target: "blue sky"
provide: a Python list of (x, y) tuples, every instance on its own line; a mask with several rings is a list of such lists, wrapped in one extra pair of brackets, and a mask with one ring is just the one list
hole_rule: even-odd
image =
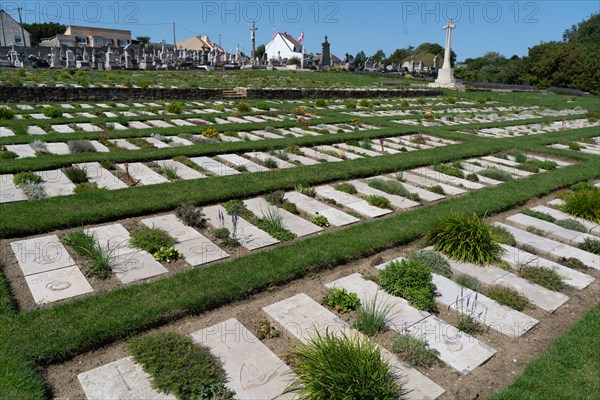
[(560, 40), (565, 29), (591, 15), (600, 11), (600, 0), (568, 1), (386, 1), (345, 0), (341, 1), (271, 1), (185, 1), (173, 0), (115, 1), (70, 1), (6, 1), (0, 0), (0, 6), (16, 16), (15, 7), (22, 5), (24, 22), (59, 22), (65, 24), (107, 27), (132, 30), (133, 36), (149, 35), (154, 43), (162, 40), (173, 41), (172, 22), (176, 23), (177, 41), (198, 34), (207, 34), (216, 42), (221, 34), (221, 44), (228, 49), (239, 46), (248, 53), (250, 46), (249, 21), (256, 18), (257, 30), (257, 45), (268, 42), (274, 26), (277, 31), (286, 31), (297, 38), (304, 29), (307, 51), (320, 52), (323, 36), (328, 35), (333, 53), (341, 57), (347, 52), (354, 54), (363, 49), (369, 55), (382, 48), (387, 55), (396, 49), (427, 42), (444, 44), (445, 37), (442, 28), (447, 17), (455, 17), (457, 28), (453, 33), (453, 48), (461, 60), (482, 55), (489, 51), (497, 51), (506, 56), (525, 55), (530, 47), (542, 41)]

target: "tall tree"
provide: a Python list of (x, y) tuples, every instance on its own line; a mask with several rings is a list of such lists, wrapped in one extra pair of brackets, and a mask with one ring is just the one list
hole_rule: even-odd
[(371, 56), (371, 60), (376, 63), (378, 63), (385, 59), (385, 54), (383, 50), (378, 50)]
[(39, 23), (25, 24), (24, 22), (23, 27), (30, 33), (31, 43), (32, 46), (37, 46), (41, 41), (43, 39), (52, 37), (58, 34), (62, 34), (66, 31), (66, 26), (61, 24), (55, 23)]
[(137, 36), (136, 39), (144, 48), (148, 48), (151, 38), (150, 36)]
[(262, 59), (266, 51), (265, 46), (266, 45), (262, 44), (258, 46), (255, 51), (255, 57), (257, 57), (260, 59)]

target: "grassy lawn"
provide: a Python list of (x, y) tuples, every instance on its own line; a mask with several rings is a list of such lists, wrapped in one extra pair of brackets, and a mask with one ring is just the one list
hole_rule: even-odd
[(598, 399), (600, 388), (600, 304), (586, 313), (581, 320), (555, 341), (551, 345), (546, 351), (527, 365), (523, 373), (508, 387), (492, 396), (490, 400), (557, 399)]

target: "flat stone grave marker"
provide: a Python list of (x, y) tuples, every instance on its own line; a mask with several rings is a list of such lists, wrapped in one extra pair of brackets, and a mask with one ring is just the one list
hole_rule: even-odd
[(83, 130), (83, 131), (88, 132), (100, 132), (103, 130), (97, 126), (94, 125), (89, 123), (76, 123), (78, 124), (74, 124)]
[(26, 282), (30, 290), (36, 304), (41, 305), (71, 298), (93, 292), (92, 288), (79, 268), (75, 265), (72, 266), (25, 276)]
[(443, 188), (445, 194), (452, 195), (458, 195), (466, 193), (466, 190), (443, 183), (434, 180), (424, 176), (412, 174), (412, 173), (405, 171), (403, 175), (404, 180), (414, 184), (429, 187), (435, 186), (439, 186)]
[(58, 124), (56, 125), (52, 125), (52, 129), (57, 132), (60, 133), (72, 133), (76, 132), (68, 125), (62, 124)]
[(47, 132), (39, 126), (32, 125), (27, 127), (27, 134), (30, 135), (43, 135), (47, 134)]
[(59, 269), (76, 265), (67, 250), (56, 235), (40, 237), (10, 242), (14, 254), (23, 273), (26, 276)]
[(147, 120), (146, 123), (157, 128), (170, 128), (174, 126), (162, 120)]
[(14, 136), (14, 133), (11, 129), (3, 127), (0, 127), (0, 137), (5, 137)]
[(75, 164), (80, 168), (84, 169), (87, 173), (89, 181), (94, 182), (101, 188), (105, 188), (111, 190), (127, 188), (127, 185), (109, 171), (103, 168), (100, 163), (96, 162), (87, 163)]
[(149, 129), (152, 127), (140, 121), (129, 121), (129, 128), (134, 129)]
[(289, 192), (285, 194), (284, 198), (289, 201), (296, 204), (298, 209), (313, 217), (317, 215), (322, 215), (326, 217), (331, 225), (336, 226), (345, 226), (360, 221), (360, 219), (350, 215), (310, 197), (297, 192)]
[(32, 113), (28, 115), (32, 116), (30, 117), (37, 120), (43, 120), (52, 119), (44, 114), (38, 113)]
[(39, 171), (33, 172), (37, 175), (41, 177), (43, 181), (41, 184), (48, 197), (53, 197), (69, 195), (73, 194), (73, 190), (75, 189), (75, 186), (61, 170), (49, 170), (47, 171)]
[(196, 163), (198, 165), (203, 169), (212, 173), (218, 176), (224, 176), (235, 175), (240, 174), (240, 172), (221, 163), (211, 158), (203, 156), (204, 157), (196, 157), (190, 158), (192, 162)]
[(392, 210), (376, 207), (371, 205), (365, 200), (347, 193), (339, 191), (328, 185), (315, 187), (315, 189), (318, 195), (322, 197), (335, 200), (338, 203), (368, 217), (375, 218), (391, 213)]
[(299, 155), (293, 154), (289, 153), (291, 154), (288, 154), (288, 159), (292, 161), (296, 161), (302, 165), (315, 165), (320, 164), (320, 162), (311, 158), (306, 157)]
[(460, 178), (441, 173), (426, 167), (422, 167), (410, 171), (412, 172), (426, 176), (437, 181), (467, 188), (467, 189), (476, 190), (484, 188), (486, 186), (476, 182), (472, 182), (465, 179)]
[(24, 192), (21, 189), (14, 185), (13, 181), (14, 175), (10, 174), (6, 174), (4, 175), (0, 175), (0, 203), (5, 203), (17, 201), (23, 201), (28, 199)]
[(129, 142), (125, 139), (109, 139), (110, 142), (115, 144), (117, 146), (122, 149), (129, 150), (136, 150), (140, 149), (139, 147)]
[[(364, 337), (359, 333), (352, 330), (346, 323), (305, 294), (302, 293), (262, 308), (271, 318), (285, 329), (292, 335), (305, 343), (309, 342), (310, 338), (316, 331), (322, 334), (328, 332), (333, 335), (354, 334)], [(382, 347), (381, 354), (390, 364), (398, 370), (404, 387), (410, 391), (406, 396), (410, 399), (435, 399), (445, 392), (435, 383), (415, 369), (398, 361), (396, 357)]]
[(363, 156), (356, 154), (352, 152), (346, 151), (346, 149), (340, 149), (336, 147), (326, 145), (322, 145), (318, 147), (318, 148), (320, 152), (326, 152), (324, 151), (335, 152), (342, 160), (342, 156), (346, 159), (352, 160), (355, 159), (359, 159), (364, 158)]
[(143, 369), (141, 365), (137, 364), (133, 361), (133, 357), (126, 357), (78, 375), (78, 379), (87, 398), (91, 400), (118, 399), (131, 399), (176, 400), (175, 396), (170, 394), (166, 394), (152, 388), (150, 377)]
[(283, 169), (295, 167), (295, 165), (286, 161), (280, 159), (275, 156), (272, 156), (268, 154), (261, 152), (252, 152), (250, 153), (246, 153), (245, 155), (251, 159), (256, 159), (262, 161), (260, 162), (264, 162), (270, 159), (274, 161), (277, 165), (277, 168)]
[[(142, 163), (131, 163), (128, 167), (129, 173), (133, 179), (140, 182), (145, 186), (169, 182), (169, 180), (161, 175), (160, 175)], [(125, 164), (118, 164), (117, 167), (126, 172)]]
[(361, 154), (373, 157), (380, 156), (383, 154), (372, 150), (368, 150), (360, 147), (344, 144), (346, 143), (341, 143), (336, 146), (340, 148), (351, 151), (355, 153)]
[(592, 234), (596, 236), (600, 236), (600, 224), (594, 223), (588, 220), (581, 218), (575, 217), (571, 215), (556, 209), (550, 207), (542, 206), (536, 206), (531, 210), (545, 213), (550, 215), (558, 220), (565, 219), (573, 219), (583, 224), (590, 234)]
[(296, 396), (292, 393), (281, 396), (287, 386), (295, 376), (288, 366), (284, 363), (236, 319), (230, 319), (210, 327), (190, 334), (192, 340), (209, 348), (212, 354), (219, 358), (229, 379), (225, 386), (236, 392), (236, 398), (261, 400), (266, 399), (292, 399)]
[(174, 247), (183, 255), (187, 262), (193, 266), (204, 264), (229, 257), (228, 253), (221, 249), (214, 243), (193, 228), (185, 225), (173, 214), (166, 215), (142, 220), (143, 224), (151, 228), (156, 227), (165, 230), (178, 241)]
[(191, 123), (181, 119), (174, 119), (170, 121), (172, 122), (177, 126), (193, 126), (195, 125)]
[(398, 195), (394, 195), (375, 189), (371, 187), (367, 184), (358, 180), (354, 180), (347, 183), (352, 184), (357, 190), (360, 193), (366, 195), (374, 195), (381, 196), (387, 198), (394, 207), (401, 209), (407, 209), (415, 207), (421, 204)]
[(59, 142), (51, 142), (46, 144), (47, 149), (50, 153), (54, 154), (63, 155), (70, 154), (69, 146), (65, 143)]
[[(420, 199), (425, 201), (432, 202), (440, 200), (445, 198), (446, 196), (431, 192), (431, 191), (414, 186), (402, 181), (401, 183), (410, 193), (418, 195)], [(395, 177), (391, 177), (383, 175), (372, 178), (370, 178), (367, 180), (378, 179), (392, 181), (399, 181)]]
[(219, 211), (224, 215), (224, 227), (228, 229), (233, 237), (234, 235), (242, 246), (249, 250), (253, 250), (273, 245), (279, 243), (280, 241), (272, 237), (262, 230), (251, 224), (242, 218), (238, 218), (237, 230), (234, 229), (232, 218), (222, 206), (218, 205), (203, 208), (203, 211), (210, 225), (216, 228), (221, 228), (219, 220)]
[(157, 148), (161, 149), (163, 148), (167, 148), (171, 147), (166, 143), (154, 137), (145, 137), (147, 138), (142, 138)]
[(266, 131), (259, 130), (255, 130), (251, 132), (254, 134), (260, 136), (267, 139), (279, 139), (283, 138), (283, 136), (273, 133)]
[(243, 140), (236, 137), (235, 137), (222, 134), (219, 134), (219, 139), (224, 142), (239, 142)]
[(565, 258), (577, 258), (589, 267), (596, 269), (600, 269), (600, 257), (591, 253), (582, 250), (553, 240), (542, 237), (512, 226), (496, 222), (494, 225), (503, 227), (513, 234), (518, 244), (528, 244), (536, 247), (536, 250), (544, 253), (556, 259)]
[(312, 148), (306, 148), (302, 147), (298, 150), (303, 153), (305, 156), (312, 157), (318, 160), (324, 160), (328, 162), (339, 162), (343, 161), (342, 159), (328, 155), (317, 150)]
[(176, 136), (169, 136), (170, 141), (172, 142), (168, 144), (172, 147), (179, 146), (189, 146), (194, 144), (194, 143), (187, 139)]
[(593, 235), (577, 231), (566, 229), (558, 225), (533, 217), (520, 213), (509, 216), (505, 220), (512, 225), (525, 230), (529, 227), (532, 226), (541, 230), (547, 233), (547, 236), (558, 241), (576, 245), (583, 243), (587, 239), (595, 239)]
[(102, 250), (109, 253), (114, 256), (124, 255), (137, 252), (139, 250), (129, 245), (130, 236), (128, 231), (120, 224), (110, 224), (112, 225), (107, 225), (85, 229), (84, 232), (89, 235), (93, 236), (97, 241)]
[(255, 135), (247, 132), (238, 132), (238, 135), (240, 139), (253, 141), (257, 141), (264, 140), (264, 138), (260, 136)]
[(554, 270), (564, 279), (565, 284), (579, 289), (583, 289), (593, 282), (596, 279), (582, 272), (569, 268), (557, 263), (527, 252), (518, 248), (501, 244), (501, 245), (505, 251), (503, 255), (502, 259), (510, 264), (510, 265), (518, 268), (523, 265), (527, 266), (542, 267)]
[(174, 168), (178, 177), (185, 180), (197, 179), (206, 178), (206, 175), (203, 174), (177, 161), (171, 160), (161, 160), (156, 162), (162, 167)]
[(223, 154), (218, 156), (219, 158), (237, 167), (243, 167), (249, 172), (260, 172), (269, 171), (269, 169), (252, 161), (240, 156), (236, 154)]
[(255, 198), (253, 199), (245, 200), (244, 203), (248, 209), (258, 217), (260, 218), (264, 218), (275, 213), (281, 216), (285, 228), (300, 237), (310, 235), (322, 231), (323, 228), (313, 224), (310, 222), (281, 208), (272, 205), (262, 198)]

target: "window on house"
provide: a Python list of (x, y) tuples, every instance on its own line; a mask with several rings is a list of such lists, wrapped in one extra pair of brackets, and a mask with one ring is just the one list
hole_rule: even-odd
[(22, 38), (21, 36), (14, 36), (14, 41), (16, 45), (22, 44), (23, 43)]
[(118, 42), (119, 47), (124, 47), (128, 45), (129, 41), (127, 40), (119, 39)]
[(85, 37), (76, 37), (76, 43), (79, 44), (87, 44), (88, 42), (87, 38)]

